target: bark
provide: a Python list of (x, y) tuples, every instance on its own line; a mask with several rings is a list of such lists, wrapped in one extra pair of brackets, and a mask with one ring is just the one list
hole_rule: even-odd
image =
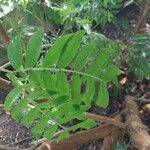
[(143, 125), (141, 120), (139, 116), (138, 107), (135, 101), (135, 98), (131, 96), (126, 96), (125, 101), (126, 99), (126, 106), (125, 117), (128, 127), (127, 125), (128, 132), (130, 136), (132, 144), (138, 149), (141, 150), (150, 150), (150, 135), (149, 135), (147, 127)]
[(8, 34), (6, 30), (0, 21), (0, 36), (2, 40), (4, 45), (7, 46), (10, 41), (9, 35)]

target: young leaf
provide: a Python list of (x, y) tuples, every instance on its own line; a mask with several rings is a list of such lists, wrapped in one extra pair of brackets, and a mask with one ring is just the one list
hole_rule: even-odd
[(23, 118), (21, 122), (28, 128), (30, 127), (34, 120), (35, 119), (38, 117), (39, 112), (37, 108), (34, 108), (30, 110)]
[(45, 57), (43, 64), (44, 67), (51, 67), (52, 65), (56, 65), (60, 56), (61, 53), (65, 45), (69, 39), (72, 35), (73, 34), (68, 34), (70, 35), (66, 35), (58, 39), (54, 44), (48, 51)]
[(17, 87), (13, 89), (7, 96), (5, 100), (4, 107), (6, 111), (10, 111), (12, 108), (14, 104), (14, 102), (15, 104), (18, 99), (20, 95), (20, 94), (22, 91), (20, 87)]
[(65, 51), (64, 51), (60, 57), (58, 64), (58, 65), (60, 68), (64, 68), (70, 64), (70, 63), (73, 59), (77, 53), (80, 45), (81, 43), (81, 41), (85, 33), (84, 31), (79, 31), (73, 34), (73, 37), (70, 38), (68, 43), (67, 43)]
[(101, 82), (100, 85), (100, 87), (97, 100), (96, 103), (98, 106), (106, 108), (108, 106), (109, 100), (109, 96), (107, 88), (107, 84), (105, 82)]
[(42, 44), (42, 31), (38, 30), (40, 31), (35, 32), (31, 37), (27, 46), (26, 54), (25, 59), (25, 63), (26, 67), (33, 67), (37, 62), (40, 55), (40, 52)]
[(8, 58), (13, 68), (17, 70), (18, 68), (19, 70), (22, 64), (23, 56), (22, 58), (23, 54), (22, 56), (22, 51), (23, 47), (22, 46), (22, 42), (20, 38), (18, 37), (14, 38), (14, 40), (8, 45), (7, 52)]

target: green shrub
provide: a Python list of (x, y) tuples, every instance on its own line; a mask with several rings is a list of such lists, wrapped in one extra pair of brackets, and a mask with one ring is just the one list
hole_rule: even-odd
[(130, 50), (130, 55), (128, 60), (129, 66), (129, 71), (134, 72), (135, 72), (139, 79), (141, 79), (141, 80), (145, 78), (150, 77), (150, 34), (146, 33), (139, 33), (134, 36), (132, 46)]
[[(30, 127), (35, 138), (38, 139), (42, 136), (50, 139), (55, 136), (57, 136), (59, 141), (68, 137), (71, 132), (81, 128), (87, 129), (96, 126), (96, 124), (93, 120), (86, 118), (84, 114), (91, 106), (91, 102), (95, 99), (96, 105), (106, 108), (109, 103), (109, 94), (106, 86), (112, 81), (116, 84), (117, 77), (120, 73), (120, 71), (113, 61), (114, 56), (118, 55), (118, 50), (114, 43), (103, 36), (96, 34), (86, 36), (84, 31), (79, 31), (72, 34), (65, 35), (57, 39), (53, 46), (48, 51), (43, 57), (40, 53), (42, 45), (42, 31), (37, 31), (30, 39), (26, 47), (18, 36), (8, 45), (8, 57), (14, 70), (15, 71), (6, 71), (8, 72), (7, 76), (12, 82), (14, 86), (13, 90), (7, 95), (5, 102), (5, 110), (10, 112), (12, 117), (17, 121), (23, 123), (26, 127)], [(72, 120), (76, 120), (76, 124), (67, 124)], [(99, 89), (95, 84), (99, 84)], [(23, 57), (23, 52), (26, 55)]]

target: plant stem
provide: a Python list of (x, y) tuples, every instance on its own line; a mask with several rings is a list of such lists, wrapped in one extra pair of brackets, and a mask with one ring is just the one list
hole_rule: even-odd
[(32, 71), (43, 71), (58, 72), (64, 72), (77, 74), (82, 75), (88, 77), (90, 77), (97, 80), (101, 82), (105, 82), (103, 80), (98, 77), (91, 75), (92, 74), (84, 73), (79, 71), (66, 69), (58, 68), (28, 68), (12, 71), (8, 70), (1, 67), (0, 68), (0, 72), (11, 73), (25, 72)]

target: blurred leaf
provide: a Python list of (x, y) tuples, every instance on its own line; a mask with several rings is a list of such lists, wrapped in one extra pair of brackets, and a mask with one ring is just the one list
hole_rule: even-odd
[(87, 81), (86, 90), (84, 94), (83, 95), (83, 101), (84, 101), (86, 105), (90, 105), (92, 100), (93, 100), (95, 92), (95, 80), (94, 80), (90, 78), (88, 78)]
[(96, 103), (98, 106), (106, 108), (108, 106), (109, 100), (109, 96), (107, 88), (107, 84), (105, 82), (101, 82), (100, 85), (100, 87), (97, 100)]
[(19, 98), (20, 95), (22, 91), (23, 90), (19, 87), (15, 87), (7, 96), (5, 100), (4, 107), (6, 111), (10, 111), (15, 103), (16, 103)]
[(44, 137), (49, 140), (53, 137), (57, 130), (58, 126), (59, 125), (53, 125), (49, 127), (47, 127), (49, 128), (45, 130), (44, 133), (43, 137)]
[(17, 104), (17, 105), (13, 107), (12, 112), (11, 110), (11, 114), (12, 118), (19, 122), (26, 111), (27, 107), (28, 107), (27, 104), (28, 103), (27, 99), (23, 99), (18, 103)]
[(104, 77), (105, 81), (108, 81), (106, 82), (113, 80), (116, 76), (120, 75), (120, 70), (117, 66), (113, 65), (111, 65), (107, 68), (106, 69), (106, 73), (105, 71)]
[(70, 89), (66, 74), (63, 72), (58, 72), (57, 75), (57, 87), (59, 90), (60, 94), (67, 95), (69, 96), (70, 94)]
[(23, 56), (22, 52), (23, 48), (23, 44), (20, 37), (16, 37), (12, 40), (14, 41), (11, 41), (9, 45), (8, 44), (7, 52), (9, 60), (13, 68), (17, 70), (20, 69), (20, 68), (22, 64)]
[(38, 116), (39, 112), (37, 108), (34, 108), (30, 110), (23, 118), (21, 122), (28, 128), (30, 127), (33, 122)]
[(60, 134), (58, 137), (57, 142), (60, 142), (67, 139), (67, 137), (68, 139), (70, 135), (68, 131), (64, 131), (61, 133)]

